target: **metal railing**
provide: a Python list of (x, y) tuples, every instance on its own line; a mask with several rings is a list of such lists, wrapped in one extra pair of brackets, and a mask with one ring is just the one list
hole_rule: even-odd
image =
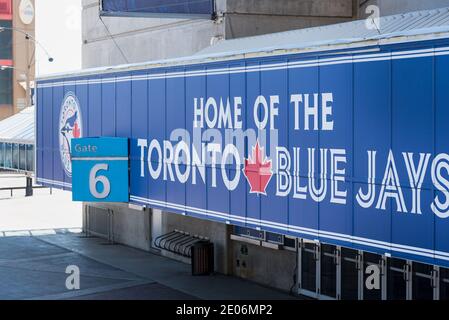
[[(0, 188), (0, 192), (3, 191), (10, 191), (10, 193), (11, 199), (14, 195), (14, 191), (17, 190), (27, 190), (27, 189), (26, 185), (25, 187), (2, 187)], [(32, 189), (48, 189), (50, 190), (50, 194), (52, 194), (52, 189), (51, 187), (41, 186), (33, 186)]]

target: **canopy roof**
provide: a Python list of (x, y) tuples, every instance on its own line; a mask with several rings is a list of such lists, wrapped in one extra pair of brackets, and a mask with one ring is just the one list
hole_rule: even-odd
[(396, 15), (386, 16), (376, 20), (372, 18), (324, 26), (294, 30), (290, 31), (222, 41), (199, 52), (198, 55), (213, 55), (234, 54), (251, 53), (263, 51), (268, 51), (309, 48), (364, 41), (386, 39), (395, 37), (431, 34), (449, 31), (449, 8), (439, 8), (439, 9), (419, 11)]
[(34, 114), (34, 106), (25, 109), (22, 111), (10, 117), (0, 121), (0, 142), (12, 143), (27, 144), (34, 144), (35, 135)]

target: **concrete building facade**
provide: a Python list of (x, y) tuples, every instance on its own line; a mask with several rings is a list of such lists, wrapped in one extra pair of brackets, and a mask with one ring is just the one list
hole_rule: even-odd
[(82, 64), (84, 68), (150, 61), (191, 55), (221, 40), (283, 31), (347, 21), (355, 18), (357, 14), (352, 0), (284, 0), (280, 1), (260, 0), (256, 1), (234, 0), (216, 0), (216, 9), (217, 19), (213, 20), (198, 19), (146, 18), (106, 17), (99, 17), (99, 2), (95, 0), (83, 0), (83, 39)]
[(0, 76), (2, 80), (2, 86), (0, 102), (0, 120), (10, 116), (24, 109), (27, 105), (26, 78), (28, 76), (32, 82), (35, 76), (34, 59), (33, 53), (35, 44), (32, 39), (27, 39), (24, 33), (28, 33), (33, 39), (35, 34), (34, 13), (34, 0), (1, 0), (0, 7), (5, 9), (4, 13), (0, 14), (0, 27), (12, 28), (17, 31), (6, 30), (0, 33), (2, 44), (0, 60), (0, 64), (11, 68), (2, 68), (5, 70), (0, 70)]
[[(217, 0), (216, 6), (218, 18), (214, 20), (196, 20), (174, 19), (99, 17), (99, 1), (83, 0), (83, 68), (132, 63), (191, 55), (219, 41), (236, 38), (348, 21), (367, 15), (366, 7), (372, 4), (379, 6), (381, 15), (385, 15), (445, 6), (449, 6), (449, 1), (439, 0), (430, 1), (382, 0), (373, 1), (333, 0), (285, 0), (279, 1), (261, 0), (255, 1), (233, 0)], [(295, 246), (281, 250), (262, 246), (260, 242), (252, 242), (232, 235), (234, 230), (230, 225), (207, 221), (147, 208), (124, 205), (100, 205), (85, 203), (84, 208), (84, 228), (94, 233), (105, 236), (114, 241), (149, 251), (156, 250), (153, 245), (156, 238), (175, 230), (179, 230), (211, 239), (215, 246), (215, 267), (217, 272), (229, 275), (233, 275), (286, 291), (290, 290), (294, 286), (297, 261)], [(186, 262), (184, 258), (162, 250), (161, 254)]]
[[(91, 0), (83, 0), (83, 39), (82, 62), (83, 68), (88, 68), (133, 63), (191, 55), (219, 41), (230, 39), (350, 21), (357, 17), (357, 7), (353, 0), (284, 0), (280, 1), (262, 0), (255, 1), (235, 0), (216, 0), (217, 20), (195, 20), (160, 18), (99, 17), (99, 2)], [(145, 250), (154, 250), (154, 241), (159, 236), (175, 230), (179, 230), (210, 239), (215, 245), (215, 267), (217, 272), (229, 275), (234, 275), (283, 290), (289, 290), (292, 285), (296, 261), (295, 251), (273, 250), (230, 239), (233, 227), (224, 224), (192, 218), (148, 208), (131, 208), (124, 205), (104, 206), (85, 204), (84, 226), (94, 233), (111, 238), (115, 241)], [(158, 251), (163, 255), (186, 262), (185, 258), (166, 251)]]

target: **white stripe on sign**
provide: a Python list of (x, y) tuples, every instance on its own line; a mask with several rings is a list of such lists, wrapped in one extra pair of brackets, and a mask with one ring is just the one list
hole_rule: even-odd
[(90, 157), (92, 158), (86, 157), (80, 157), (76, 158), (72, 158), (72, 161), (126, 161), (130, 159), (127, 157)]

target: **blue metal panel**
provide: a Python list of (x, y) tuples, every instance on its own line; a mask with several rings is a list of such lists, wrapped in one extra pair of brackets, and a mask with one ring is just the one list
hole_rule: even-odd
[[(42, 130), (43, 134), (42, 136), (43, 144), (42, 148), (43, 152), (43, 156), (42, 177), (51, 181), (53, 181), (53, 154), (54, 150), (53, 139), (54, 132), (55, 130), (53, 126), (57, 123), (57, 120), (54, 120), (53, 112), (53, 108), (49, 107), (42, 107), (42, 120), (41, 124), (44, 129)], [(53, 106), (52, 98), (53, 100), (52, 93), (53, 91), (51, 87), (50, 90), (44, 90), (43, 95), (43, 100), (46, 105)]]
[[(64, 103), (69, 95), (74, 95), (76, 98), (76, 102), (79, 114), (78, 113), (78, 118), (80, 121), (80, 126), (83, 127), (83, 123), (81, 105), (78, 98), (76, 94), (76, 83), (64, 84), (64, 90), (63, 95), (60, 99)], [(61, 106), (60, 113), (57, 118), (58, 120), (57, 124), (58, 131), (55, 133), (53, 143), (56, 152), (53, 154), (60, 152), (61, 148), (58, 144), (60, 140), (61, 130), (60, 130), (62, 123), (60, 122), (65, 115), (61, 115), (63, 108)], [(64, 180), (63, 190), (70, 190), (72, 183), (72, 172), (68, 173), (66, 167), (64, 171), (64, 163), (59, 162), (62, 169)], [(83, 135), (82, 128), (80, 132), (80, 137), (84, 136)], [(68, 152), (72, 151), (69, 148)], [(53, 180), (58, 181), (58, 178)], [(54, 159), (55, 163), (56, 165), (56, 159)], [(70, 146), (70, 140), (69, 143)], [(71, 168), (68, 169), (71, 170)]]
[[(400, 157), (402, 157), (399, 151), (408, 152), (418, 151), (421, 153), (434, 153), (434, 121), (433, 88), (434, 82), (433, 57), (423, 57), (419, 59), (407, 60), (393, 60), (392, 67), (392, 147), (398, 157), (397, 163), (404, 163)], [(399, 170), (399, 180), (403, 183), (408, 182), (408, 178), (406, 170)], [(433, 186), (429, 175), (427, 174), (423, 183), (423, 188), (429, 188)], [(416, 155), (415, 163), (417, 164), (419, 159), (419, 155)]]
[(80, 104), (80, 111), (82, 115), (83, 127), (83, 134), (81, 134), (85, 137), (89, 137), (90, 135), (88, 130), (89, 116), (89, 102), (88, 87), (84, 85), (77, 85), (76, 88), (76, 95)]
[[(149, 98), (148, 107), (151, 112), (148, 112), (148, 145), (150, 145), (152, 140), (161, 141), (165, 140), (166, 124), (166, 83), (165, 79), (155, 79), (149, 81)], [(149, 199), (166, 202), (166, 182), (162, 179), (154, 179), (150, 176), (148, 179), (152, 182), (148, 184), (149, 192)], [(163, 162), (161, 158), (157, 156), (157, 151), (152, 151), (150, 155), (146, 157), (148, 163), (157, 170), (160, 167), (162, 171)], [(147, 176), (150, 174), (146, 171)], [(160, 151), (162, 153), (162, 147)]]
[[(182, 157), (176, 162), (174, 155), (176, 151), (176, 146), (179, 141), (186, 141), (186, 134), (184, 130), (179, 131), (180, 128), (183, 129), (185, 125), (186, 104), (185, 99), (185, 80), (182, 76), (175, 78), (166, 78), (166, 128), (165, 137), (166, 141), (170, 141), (172, 148), (163, 148), (163, 154), (166, 153), (166, 159), (173, 159), (170, 164), (167, 160), (163, 165), (163, 174), (165, 174), (167, 178), (166, 187), (166, 202), (184, 207), (186, 201), (185, 184), (180, 182), (175, 178), (176, 172), (176, 163), (179, 163), (179, 170), (182, 174), (186, 172), (186, 164), (182, 161)], [(183, 73), (184, 69), (173, 69), (173, 72), (178, 72)]]
[[(288, 69), (282, 69), (276, 70), (270, 73), (261, 73), (260, 84), (261, 82), (261, 91), (268, 101), (269, 105), (273, 104), (273, 110), (269, 109), (267, 123), (264, 129), (267, 134), (264, 151), (264, 155), (268, 158), (275, 164), (276, 155), (275, 146), (288, 146), (289, 141), (288, 136), (289, 131), (288, 124), (289, 107), (288, 90)], [(261, 220), (270, 221), (284, 224), (288, 224), (288, 197), (282, 197), (276, 196), (276, 184), (275, 182), (278, 178), (278, 172), (276, 166), (273, 166), (272, 171), (273, 175), (266, 189), (266, 195), (261, 195)], [(277, 64), (287, 61), (286, 60), (274, 60), (265, 62), (264, 65)], [(263, 120), (264, 112), (260, 108), (260, 113)], [(277, 112), (278, 116), (272, 117)], [(261, 139), (260, 144), (264, 144)]]
[[(247, 209), (246, 199), (247, 189), (247, 185), (243, 179), (244, 160), (242, 155), (240, 160), (241, 164), (237, 167), (235, 164), (230, 166), (229, 173), (229, 177), (234, 177), (238, 174), (240, 174), (241, 178), (235, 190), (230, 193), (230, 211), (238, 220), (233, 221), (234, 224), (245, 225), (245, 220)], [(246, 113), (246, 109), (244, 104), (246, 100), (246, 75), (243, 73), (235, 73), (229, 75), (230, 79), (230, 86), (229, 88), (231, 97), (242, 97), (242, 102), (240, 119), (242, 124), (241, 130), (245, 129), (247, 125)], [(229, 137), (230, 141), (236, 145), (238, 149), (245, 150), (245, 142), (243, 139), (237, 140), (238, 139)], [(231, 63), (229, 67), (240, 68), (244, 67), (245, 63)]]
[[(255, 146), (257, 137), (258, 129), (254, 122), (254, 121), (249, 120), (254, 118), (253, 113), (254, 104), (257, 98), (261, 94), (260, 81), (261, 76), (259, 71), (255, 71), (246, 73), (246, 78), (245, 109), (246, 124), (244, 128), (248, 134), (245, 144), (244, 156), (246, 160), (252, 157), (252, 148)], [(261, 214), (260, 203), (260, 195), (256, 193), (250, 193), (250, 188), (249, 184), (246, 184), (246, 221), (248, 226), (253, 227), (259, 227), (260, 225)], [(246, 68), (259, 68), (261, 62), (255, 62), (253, 63), (248, 63)], [(258, 112), (260, 116), (260, 109)]]
[[(361, 106), (354, 109), (354, 131), (353, 135), (354, 143), (353, 159), (354, 177), (353, 200), (359, 191), (368, 193), (368, 151), (376, 151), (376, 159), (387, 159), (391, 144), (391, 78), (390, 73), (391, 61), (379, 61), (371, 63), (354, 64), (354, 106)], [(379, 210), (375, 209), (374, 205), (369, 208), (364, 208), (355, 203), (353, 211), (354, 235), (358, 237), (376, 240), (391, 241), (391, 207), (383, 214), (379, 214)], [(376, 166), (374, 190), (379, 191), (384, 167)], [(389, 251), (389, 247), (380, 249), (376, 252), (384, 253)]]
[[(206, 109), (207, 101), (205, 102), (204, 113), (205, 121), (204, 128), (208, 129), (205, 138), (209, 145), (213, 143), (223, 146), (226, 142), (229, 126), (220, 125), (219, 108), (227, 106), (227, 97), (229, 97), (229, 74), (221, 74), (217, 75), (208, 75), (206, 78), (206, 93), (205, 100), (211, 97), (215, 99), (217, 106), (216, 112), (212, 106)], [(220, 154), (216, 154), (217, 163), (213, 165), (209, 162), (206, 166), (207, 188), (207, 210), (220, 212), (225, 214), (229, 213), (229, 191), (222, 178), (222, 169), (223, 167)], [(217, 125), (212, 128), (207, 127), (206, 119), (212, 119), (217, 118)], [(226, 69), (227, 65), (214, 65), (214, 68), (222, 69)], [(221, 151), (224, 148), (220, 147)]]
[[(447, 124), (449, 123), (449, 108), (447, 107), (449, 99), (449, 91), (447, 85), (449, 82), (449, 56), (440, 56), (435, 58), (435, 115), (435, 154), (448, 153), (449, 147), (449, 128)], [(447, 235), (447, 230), (449, 230), (449, 219), (435, 218), (435, 251), (449, 252), (449, 238)], [(434, 191), (433, 196), (442, 198), (443, 200), (445, 195), (440, 191)], [(439, 261), (439, 263), (444, 262), (444, 261)], [(444, 263), (448, 264), (447, 261)]]
[[(43, 152), (42, 147), (44, 146), (43, 139), (43, 127), (36, 125), (36, 154), (35, 164), (36, 172), (36, 177), (43, 177)], [(42, 106), (44, 105), (43, 94), (44, 89), (38, 89), (37, 91), (36, 122), (41, 125), (43, 121), (43, 113)]]
[(101, 83), (97, 83), (89, 85), (89, 108), (88, 127), (89, 137), (97, 137), (101, 136), (102, 130), (102, 93), (101, 89), (102, 87)]
[[(289, 123), (288, 127), (289, 137), (289, 150), (292, 152), (293, 147), (299, 147), (298, 154), (300, 159), (296, 161), (296, 165), (292, 162), (290, 171), (292, 178), (292, 186), (293, 190), (289, 195), (289, 223), (294, 226), (316, 230), (318, 229), (318, 203), (313, 201), (299, 201), (298, 196), (299, 192), (295, 194), (294, 187), (300, 188), (308, 185), (309, 174), (308, 149), (313, 148), (318, 149), (318, 131), (295, 130), (295, 111), (293, 105), (289, 103)], [(289, 96), (302, 93), (311, 94), (318, 92), (319, 76), (319, 72), (317, 67), (308, 68), (290, 69), (288, 81), (289, 91)], [(308, 230), (303, 230), (302, 236), (311, 239), (316, 239), (317, 235), (312, 233)], [(294, 59), (290, 60), (290, 64), (308, 62), (312, 61), (317, 57), (312, 57), (311, 59), (299, 60)], [(318, 168), (318, 158), (316, 155), (313, 163), (315, 168)], [(304, 120), (300, 119), (299, 124), (300, 128), (304, 126)], [(308, 188), (305, 194), (306, 199), (310, 197)]]
[(130, 185), (131, 194), (144, 198), (148, 198), (148, 187), (149, 185), (145, 179), (142, 179), (140, 174), (142, 165), (146, 163), (141, 161), (141, 150), (137, 142), (138, 138), (146, 137), (148, 130), (148, 84), (148, 80), (134, 81), (131, 89), (133, 93), (131, 107), (131, 133), (131, 161), (130, 163), (132, 172), (140, 173), (131, 176)]
[[(131, 93), (131, 82), (116, 82), (116, 118), (120, 120), (116, 123), (116, 132), (117, 136), (122, 137), (129, 137), (131, 134), (131, 100), (132, 102)], [(96, 105), (92, 105), (92, 113)], [(93, 134), (89, 133), (90, 136), (94, 136)]]
[[(53, 134), (51, 149), (52, 147), (52, 164), (53, 172), (52, 176), (47, 178), (53, 181), (58, 181), (65, 182), (66, 180), (64, 169), (61, 160), (60, 150), (61, 150), (59, 146), (60, 142), (60, 133), (58, 129), (59, 125), (60, 114), (61, 112), (60, 108), (54, 108), (49, 110), (53, 111), (52, 112), (52, 122), (56, 127), (51, 131)], [(56, 106), (61, 104), (64, 98), (65, 93), (63, 87), (53, 87), (52, 105)]]
[[(186, 206), (201, 208), (207, 208), (207, 197), (206, 172), (206, 166), (203, 162), (202, 143), (201, 136), (197, 137), (193, 131), (190, 140), (192, 145), (191, 150), (192, 158), (194, 152), (198, 155), (199, 165), (191, 165), (191, 171), (192, 179), (186, 185)], [(206, 76), (199, 76), (186, 78), (186, 92), (185, 90), (187, 104), (186, 105), (186, 117), (185, 128), (193, 127), (195, 132), (200, 132), (200, 124), (198, 123), (195, 130), (194, 118), (194, 98), (198, 99), (199, 97), (206, 97)], [(205, 68), (187, 69), (193, 71), (204, 72)], [(194, 183), (193, 176), (195, 176), (195, 181)]]
[[(392, 65), (392, 147), (397, 165), (399, 181), (403, 189), (405, 207), (404, 212), (398, 212), (396, 201), (392, 204), (392, 242), (420, 248), (434, 248), (434, 220), (435, 216), (426, 205), (422, 214), (410, 213), (412, 204), (411, 191), (407, 186), (411, 185), (407, 173), (402, 152), (428, 153), (433, 154), (434, 148), (434, 116), (433, 93), (433, 57), (425, 57), (414, 60), (393, 60)], [(428, 204), (432, 202), (432, 191), (428, 189), (432, 185), (430, 175), (426, 175), (420, 194), (421, 194), (421, 204)], [(418, 166), (419, 155), (415, 153), (414, 160), (415, 166)]]
[[(352, 197), (348, 196), (338, 197), (337, 194), (339, 191), (351, 196), (352, 192), (352, 186), (348, 179), (353, 176), (351, 162), (352, 164), (353, 136), (353, 64), (336, 64), (338, 65), (321, 66), (319, 72), (319, 91), (323, 94), (332, 94), (332, 102), (327, 102), (332, 104), (332, 115), (328, 115), (323, 119), (324, 108), (319, 108), (322, 120), (319, 122), (331, 122), (332, 130), (325, 129), (323, 123), (319, 127), (319, 145), (321, 149), (330, 149), (327, 152), (326, 166), (328, 169), (325, 179), (320, 179), (320, 184), (325, 183), (328, 191), (323, 201), (319, 203), (319, 229), (342, 234), (351, 234), (353, 229), (353, 215), (352, 210), (346, 209), (353, 207), (352, 202)], [(332, 170), (339, 170), (344, 169), (344, 173), (333, 179), (332, 176)], [(333, 164), (337, 156), (344, 156), (346, 161)], [(320, 107), (324, 104), (324, 96), (317, 100)], [(321, 169), (321, 162), (324, 161), (320, 156), (319, 163)], [(338, 75), (338, 81), (335, 81), (335, 75)], [(335, 191), (335, 200), (331, 197)], [(350, 59), (351, 55), (346, 57)]]
[[(129, 72), (90, 76), (78, 80), (76, 89), (70, 79), (38, 82), (38, 155), (38, 177), (58, 187), (71, 180), (64, 172), (58, 154), (60, 148), (55, 142), (60, 125), (58, 118), (64, 98), (70, 90), (76, 93), (85, 125), (84, 136), (113, 135), (131, 138), (131, 201), (174, 212), (284, 234), (303, 237), (424, 262), (449, 266), (449, 242), (446, 236), (449, 226), (449, 193), (448, 90), (449, 58), (448, 41), (439, 41), (436, 55), (433, 41), (414, 44), (380, 46), (380, 51), (370, 54), (325, 54), (290, 55), (143, 70), (130, 76)], [(209, 163), (212, 143), (218, 143), (215, 167)], [(224, 150), (232, 146), (238, 161), (231, 157), (222, 163)], [(259, 130), (257, 121), (267, 118), (268, 136)], [(203, 119), (203, 128), (195, 128), (194, 120)], [(184, 146), (179, 158), (173, 155)], [(194, 152), (197, 164), (191, 164)], [(319, 188), (325, 185), (325, 191), (321, 194)]]
[(101, 109), (101, 121), (102, 125), (101, 132), (101, 136), (116, 136), (116, 82), (107, 83), (102, 83), (101, 88), (101, 100), (102, 98), (101, 104), (102, 108)]

